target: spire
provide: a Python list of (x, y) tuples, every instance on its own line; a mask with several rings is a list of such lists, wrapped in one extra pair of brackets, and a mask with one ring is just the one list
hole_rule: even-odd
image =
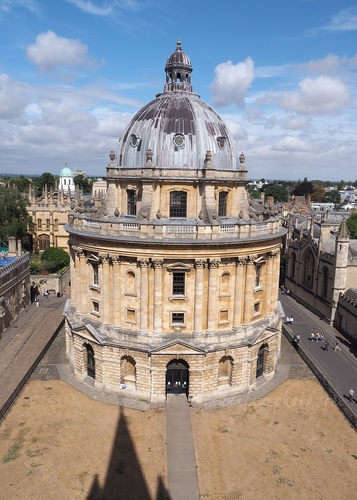
[(338, 235), (338, 239), (341, 240), (345, 240), (349, 239), (348, 231), (345, 217), (343, 217), (343, 219), (341, 223)]

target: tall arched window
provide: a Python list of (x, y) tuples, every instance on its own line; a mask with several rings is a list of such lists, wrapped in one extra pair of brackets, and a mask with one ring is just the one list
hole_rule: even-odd
[(296, 259), (296, 254), (294, 251), (291, 255), (290, 262), (290, 277), (293, 278), (295, 277), (295, 273)]
[(46, 219), (46, 230), (50, 230), (50, 219)]
[(170, 193), (170, 217), (186, 218), (187, 216), (187, 193), (182, 191), (174, 191)]
[(230, 385), (231, 383), (232, 361), (233, 361), (231, 357), (229, 356), (224, 356), (220, 359), (218, 367), (218, 384), (219, 386), (226, 385)]
[(303, 261), (304, 263), (304, 285), (312, 290), (313, 286), (313, 280), (315, 261), (314, 257), (311, 250), (309, 248), (305, 253)]
[(38, 229), (42, 229), (42, 219), (37, 219), (37, 227)]
[(329, 270), (325, 265), (322, 270), (322, 284), (321, 293), (324, 298), (327, 298), (328, 292)]
[(48, 235), (43, 234), (38, 236), (38, 242), (39, 250), (42, 251), (50, 247), (50, 236)]
[(221, 191), (219, 194), (218, 211), (218, 215), (221, 217), (223, 217), (227, 215), (227, 199), (228, 193), (224, 191)]
[(134, 217), (137, 213), (137, 206), (136, 208), (137, 202), (137, 194), (135, 190), (129, 189), (126, 191), (127, 195), (127, 215), (134, 215)]
[(130, 356), (123, 356), (121, 360), (121, 383), (126, 385), (127, 389), (136, 389), (136, 364), (134, 359)]
[(87, 362), (87, 375), (92, 378), (95, 379), (95, 361), (93, 348), (88, 344), (84, 344), (85, 350), (86, 348)]

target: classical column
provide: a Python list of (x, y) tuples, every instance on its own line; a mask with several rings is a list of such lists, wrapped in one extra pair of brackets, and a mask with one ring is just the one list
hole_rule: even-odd
[(102, 265), (103, 273), (101, 291), (101, 316), (103, 324), (110, 324), (110, 264), (109, 255), (105, 254), (100, 255), (102, 261)]
[(273, 281), (274, 259), (272, 253), (267, 254), (266, 267), (266, 271), (265, 294), (265, 314), (268, 315), (271, 313), (272, 305), (273, 293), (272, 289)]
[(77, 274), (79, 277), (79, 285), (76, 289), (78, 301), (77, 304), (80, 304), (80, 308), (79, 312), (82, 314), (87, 314), (88, 312), (87, 307), (88, 309), (88, 281), (87, 264), (86, 257), (82, 249), (80, 249), (77, 255), (78, 255), (79, 268)]
[(217, 271), (219, 266), (219, 262), (216, 258), (209, 261), (209, 273), (208, 296), (208, 312), (207, 331), (207, 335), (213, 335), (216, 333), (217, 315), (216, 299), (217, 291)]
[(249, 256), (246, 267), (245, 287), (244, 292), (244, 309), (243, 324), (247, 325), (251, 323), (252, 314), (253, 292), (253, 285), (255, 277), (255, 269), (254, 262), (255, 256)]
[(194, 309), (194, 329), (193, 333), (196, 337), (203, 334), (202, 328), (202, 324), (203, 316), (202, 318), (203, 308), (203, 274), (205, 265), (205, 261), (198, 258), (195, 262), (195, 286)]
[(237, 259), (236, 266), (235, 289), (234, 296), (234, 304), (233, 325), (233, 329), (236, 330), (242, 325), (243, 305), (244, 287), (244, 275), (246, 260), (244, 257), (240, 257)]
[(153, 334), (158, 335), (162, 335), (162, 277), (163, 259), (153, 259), (154, 273), (154, 307), (153, 330)]
[(148, 270), (149, 260), (145, 258), (138, 259), (138, 264), (140, 268), (140, 328), (139, 333), (143, 334), (147, 334), (149, 331), (149, 324), (148, 320), (149, 316), (149, 311), (148, 307), (149, 303), (149, 293)]
[(70, 286), (71, 294), (71, 306), (75, 306), (77, 302), (76, 289), (76, 277), (75, 279), (76, 273), (76, 252), (75, 247), (71, 247), (70, 250), (70, 270), (71, 288)]
[(121, 328), (121, 295), (122, 289), (120, 281), (121, 277), (120, 276), (120, 260), (119, 256), (112, 256), (113, 282), (113, 326), (117, 328)]

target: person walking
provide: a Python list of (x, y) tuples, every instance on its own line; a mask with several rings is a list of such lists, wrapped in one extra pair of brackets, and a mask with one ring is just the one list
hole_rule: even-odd
[(329, 343), (327, 339), (325, 342), (325, 346), (324, 350), (327, 351), (328, 351), (328, 349)]
[(339, 345), (339, 340), (338, 339), (336, 340), (335, 351), (339, 350), (337, 351), (341, 351), (341, 349)]
[(298, 333), (296, 339), (297, 344), (299, 344), (300, 340), (300, 336)]
[(290, 318), (290, 324), (293, 325), (294, 320), (292, 316)]
[(349, 394), (348, 398), (351, 403), (352, 401), (354, 396), (354, 392), (353, 388), (350, 388), (349, 393)]

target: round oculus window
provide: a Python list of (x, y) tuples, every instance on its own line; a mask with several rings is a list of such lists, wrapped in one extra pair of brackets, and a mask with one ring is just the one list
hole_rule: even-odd
[(137, 147), (139, 141), (139, 137), (135, 134), (132, 134), (130, 137), (130, 143), (132, 147)]
[(218, 145), (220, 149), (224, 149), (226, 140), (226, 137), (218, 137), (217, 139)]
[(178, 147), (182, 147), (184, 144), (184, 136), (181, 134), (176, 134), (173, 139), (174, 144)]

